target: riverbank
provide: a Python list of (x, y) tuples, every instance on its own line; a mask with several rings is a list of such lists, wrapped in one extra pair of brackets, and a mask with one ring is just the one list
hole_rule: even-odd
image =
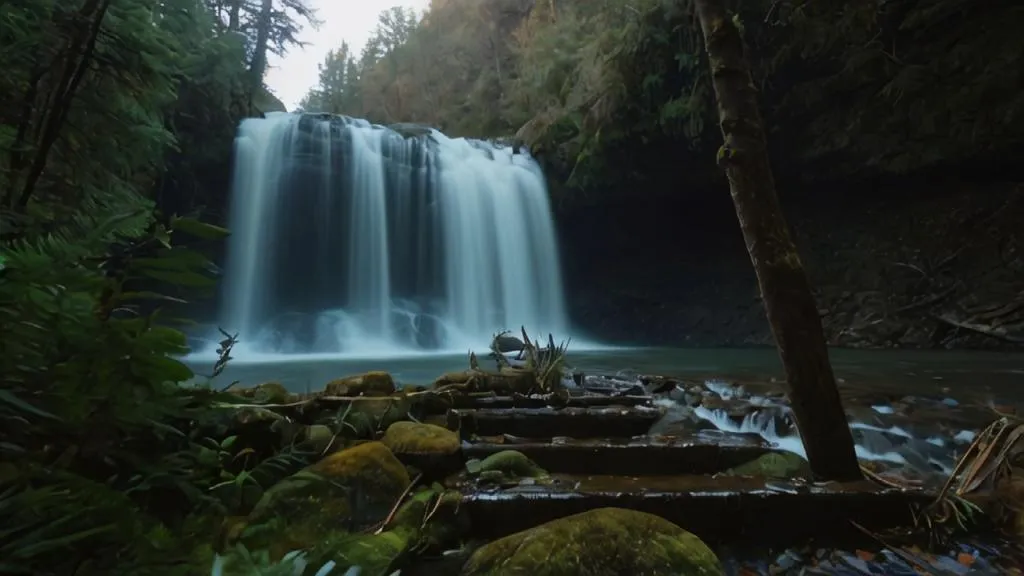
[[(830, 352), (833, 367), (842, 384), (890, 387), (904, 392), (931, 393), (946, 386), (957, 392), (986, 393), (1011, 398), (1024, 398), (1024, 353), (978, 351), (858, 350), (832, 348)], [(770, 381), (784, 376), (775, 348), (622, 348), (597, 350), (571, 350), (568, 360), (572, 367), (586, 373), (613, 375), (619, 372), (655, 374), (696, 379), (709, 378)], [(233, 353), (234, 357), (218, 380), (228, 382), (235, 380), (248, 384), (270, 381), (280, 382), (293, 392), (314, 392), (339, 375), (379, 370), (387, 370), (400, 385), (430, 385), (439, 374), (465, 368), (466, 353), (444, 353), (373, 359), (347, 358), (328, 355), (290, 355), (272, 358)], [(214, 358), (193, 357), (185, 360), (197, 374), (208, 374)]]
[[(908, 545), (880, 545), (860, 529), (879, 535), (889, 528), (912, 525), (911, 509), (927, 510), (962, 452), (993, 417), (992, 398), (981, 392), (932, 387), (930, 395), (901, 392), (897, 387), (845, 386), (843, 395), (861, 460), (873, 481), (827, 486), (811, 483), (780, 384), (767, 381), (663, 377), (621, 372), (618, 376), (578, 374), (555, 388), (526, 368), (493, 368), (483, 356), (469, 363), (479, 366), (439, 376), (429, 385), (399, 387), (391, 374), (381, 371), (336, 378), (312, 393), (295, 394), (276, 382), (237, 391), (238, 404), (222, 408), (247, 414), (236, 451), (255, 438), (276, 438), (276, 452), (295, 448), (312, 457), (306, 467), (266, 489), (248, 513), (229, 522), (223, 547), (228, 566), (238, 562), (230, 543), (271, 550), (271, 561), (291, 550), (306, 550), (303, 560), (313, 568), (329, 563), (340, 571), (356, 564), (374, 574), (493, 574), (496, 565), (555, 575), (560, 561), (593, 567), (592, 574), (612, 574), (624, 566), (700, 566), (700, 574), (767, 573), (804, 567), (812, 573), (852, 574), (858, 565), (885, 574), (913, 573), (912, 564), (998, 570), (997, 563), (1018, 561), (1019, 548), (995, 536), (957, 539), (928, 556)], [(648, 534), (649, 547), (637, 549), (631, 537), (620, 542), (605, 526), (629, 525)], [(1010, 412), (1024, 409), (1023, 403), (999, 407)], [(607, 564), (609, 550), (623, 566)], [(785, 515), (786, 523), (762, 522)]]

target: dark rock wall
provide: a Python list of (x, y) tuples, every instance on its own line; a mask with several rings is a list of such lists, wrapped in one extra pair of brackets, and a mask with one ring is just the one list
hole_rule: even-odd
[[(857, 347), (964, 348), (1020, 347), (1010, 340), (1024, 336), (1024, 185), (1009, 183), (961, 183), (920, 178), (899, 182), (823, 186), (788, 195), (781, 185), (784, 206), (817, 297), (830, 345)], [(647, 344), (706, 346), (764, 345), (772, 343), (753, 273), (724, 182), (719, 190), (679, 195), (676, 199), (597, 206), (562, 214), (560, 224), (571, 314), (578, 328), (607, 341)], [(998, 332), (996, 337), (980, 335), (974, 328)]]

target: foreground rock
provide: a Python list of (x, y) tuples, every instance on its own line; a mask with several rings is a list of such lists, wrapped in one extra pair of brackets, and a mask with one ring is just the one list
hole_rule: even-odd
[(458, 436), (455, 432), (436, 425), (404, 421), (392, 423), (387, 429), (381, 441), (404, 463), (418, 468), (429, 476), (442, 477), (447, 473), (457, 470), (461, 465), (461, 458), (459, 452), (461, 444)]
[(487, 544), (475, 552), (463, 568), (462, 576), (481, 576), (495, 574), (529, 574), (533, 576), (562, 576), (570, 573), (585, 576), (620, 576), (626, 574), (653, 576), (711, 576), (724, 574), (722, 566), (715, 554), (696, 536), (655, 515), (617, 508), (603, 508), (559, 519)]
[(332, 381), (327, 384), (325, 390), (326, 394), (330, 396), (386, 396), (394, 393), (397, 389), (390, 373), (382, 371), (372, 371), (360, 375), (350, 376)]
[(258, 403), (271, 404), (285, 403), (294, 401), (295, 395), (289, 392), (285, 386), (278, 382), (266, 382), (250, 388), (243, 388), (231, 390), (231, 392), (241, 397), (253, 400)]
[(334, 535), (363, 530), (383, 521), (410, 482), (409, 475), (400, 461), (381, 442), (367, 442), (330, 455), (317, 463), (285, 479), (268, 490), (249, 516), (243, 538), (250, 549), (265, 548), (270, 550), (272, 558), (277, 559), (289, 551), (320, 545)]
[(751, 461), (728, 470), (726, 474), (741, 476), (756, 476), (768, 478), (811, 478), (811, 473), (808, 462), (800, 456), (789, 452), (769, 452)]

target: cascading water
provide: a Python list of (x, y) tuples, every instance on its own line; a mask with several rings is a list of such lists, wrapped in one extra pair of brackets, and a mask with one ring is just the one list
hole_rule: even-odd
[(563, 335), (568, 327), (554, 228), (543, 175), (535, 161), (524, 151), (480, 141), (448, 138), (436, 131), (421, 128), (412, 136), (362, 121), (335, 116), (279, 113), (242, 122), (235, 143), (232, 219), (222, 327), (240, 334), (238, 350), (256, 353), (325, 353), (357, 356), (401, 354), (419, 350), (460, 350), (486, 346), (495, 330), (524, 327), (531, 333)]

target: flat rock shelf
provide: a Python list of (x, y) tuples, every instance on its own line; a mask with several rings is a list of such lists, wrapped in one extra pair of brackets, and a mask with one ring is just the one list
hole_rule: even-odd
[(924, 504), (935, 498), (935, 491), (891, 488), (866, 481), (854, 483), (816, 483), (799, 478), (777, 479), (729, 472), (774, 451), (772, 446), (757, 435), (694, 429), (669, 435), (647, 434), (666, 415), (656, 396), (627, 395), (619, 405), (616, 397), (578, 391), (562, 408), (536, 406), (546, 401), (534, 396), (529, 402), (511, 397), (460, 398), (459, 407), (446, 411), (445, 424), (463, 437), (462, 454), (467, 461), (481, 461), (508, 450), (519, 452), (547, 473), (543, 478), (527, 478), (482, 485), (463, 473), (450, 476), (445, 483), (461, 492), (474, 537), (491, 540), (573, 514), (606, 507), (624, 508), (656, 514), (690, 531), (711, 545), (750, 541), (766, 546), (790, 546), (814, 541), (821, 545), (863, 542), (865, 536), (850, 521), (874, 531), (913, 524), (910, 504)]

